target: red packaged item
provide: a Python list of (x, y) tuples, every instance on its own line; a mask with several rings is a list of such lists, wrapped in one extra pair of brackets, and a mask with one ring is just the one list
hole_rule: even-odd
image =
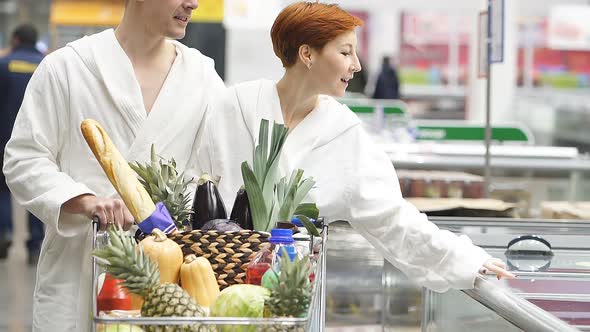
[(131, 299), (127, 290), (122, 284), (122, 280), (116, 279), (110, 274), (105, 274), (105, 278), (101, 289), (97, 299), (97, 305), (98, 313), (102, 311), (123, 310), (132, 310), (132, 304)]

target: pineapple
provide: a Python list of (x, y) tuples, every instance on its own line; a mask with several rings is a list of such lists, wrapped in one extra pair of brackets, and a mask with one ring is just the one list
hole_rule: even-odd
[(270, 298), (265, 304), (265, 312), (275, 317), (304, 317), (307, 313), (310, 302), (311, 290), (310, 273), (311, 275), (310, 261), (308, 255), (301, 259), (296, 255), (292, 262), (287, 253), (283, 251), (280, 263), (280, 272), (277, 274), (274, 270), (270, 270), (275, 274), (276, 278), (269, 278), (269, 288), (271, 292)]
[(156, 155), (154, 144), (151, 147), (151, 161), (143, 165), (138, 162), (134, 164), (130, 163), (130, 167), (138, 174), (141, 183), (145, 188), (154, 202), (163, 202), (173, 219), (178, 230), (183, 232), (192, 212), (190, 208), (190, 197), (186, 192), (188, 184), (192, 183), (192, 179), (184, 181), (184, 173), (178, 174), (175, 160), (164, 161)]
[[(186, 317), (205, 316), (204, 311), (181, 287), (173, 283), (160, 284), (160, 274), (157, 266), (143, 251), (141, 247), (137, 248), (137, 244), (132, 237), (125, 236), (123, 231), (110, 227), (108, 231), (110, 239), (110, 246), (95, 250), (93, 255), (105, 261), (99, 260), (98, 264), (105, 268), (107, 272), (116, 278), (124, 280), (122, 284), (127, 288), (129, 292), (143, 297), (144, 301), (141, 310), (142, 317), (166, 317), (177, 316)], [(198, 331), (198, 326), (176, 326), (168, 327), (165, 331)], [(152, 326), (144, 327), (149, 331), (161, 331), (165, 329)]]

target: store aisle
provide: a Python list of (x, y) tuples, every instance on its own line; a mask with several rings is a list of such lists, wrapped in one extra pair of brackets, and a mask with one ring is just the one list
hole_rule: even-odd
[(31, 330), (32, 312), (32, 299), (35, 280), (35, 267), (26, 263), (24, 248), (16, 252), (11, 254), (8, 260), (0, 261), (0, 292), (0, 332), (23, 332)]
[(32, 317), (32, 303), (36, 272), (36, 266), (27, 263), (27, 255), (25, 246), (25, 242), (28, 237), (26, 223), (25, 222), (27, 215), (24, 209), (13, 202), (12, 209), (14, 224), (13, 243), (10, 249), (6, 260), (0, 260), (0, 332), (20, 332), (31, 331)]

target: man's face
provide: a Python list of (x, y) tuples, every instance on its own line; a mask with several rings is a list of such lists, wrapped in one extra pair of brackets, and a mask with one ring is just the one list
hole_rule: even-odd
[(146, 26), (155, 33), (160, 34), (168, 38), (175, 39), (180, 39), (184, 37), (186, 32), (186, 28), (190, 20), (193, 10), (197, 9), (198, 5), (198, 0), (144, 0), (140, 7), (142, 19), (147, 23)]

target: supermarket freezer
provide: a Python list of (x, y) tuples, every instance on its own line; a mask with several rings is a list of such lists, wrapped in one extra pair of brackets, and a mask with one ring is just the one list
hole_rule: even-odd
[[(427, 331), (453, 331), (469, 329), (475, 331), (513, 331), (528, 330), (525, 324), (539, 321), (548, 330), (565, 330), (561, 324), (563, 320), (570, 329), (590, 330), (587, 325), (590, 287), (589, 278), (590, 245), (586, 239), (590, 233), (590, 223), (576, 221), (564, 222), (532, 220), (438, 218), (432, 220), (442, 228), (469, 235), (479, 245), (495, 256), (508, 261), (510, 269), (519, 275), (519, 279), (499, 282), (483, 278), (476, 284), (481, 288), (466, 292), (452, 291), (442, 294), (424, 291), (383, 259), (369, 243), (345, 223), (332, 224), (327, 257), (327, 326), (356, 325), (361, 331), (364, 326), (379, 325), (383, 331), (391, 331), (403, 327), (413, 327)], [(522, 252), (507, 256), (506, 245), (513, 239), (526, 234), (537, 234), (552, 244), (553, 257), (522, 256)], [(494, 298), (494, 294), (505, 292), (512, 301), (503, 302), (507, 297)], [(524, 312), (518, 312), (515, 308), (524, 307)], [(482, 301), (485, 305), (479, 304), (474, 298)], [(535, 305), (545, 309), (539, 311)], [(494, 303), (501, 306), (493, 308)]]
[[(582, 221), (528, 220), (514, 219), (510, 220), (467, 218), (460, 219), (439, 218), (434, 221), (442, 228), (468, 234), (474, 242), (486, 249), (490, 254), (507, 262), (508, 268), (517, 275), (518, 279), (497, 281), (492, 277), (482, 278), (482, 282), (500, 289), (509, 289), (511, 293), (558, 318), (572, 327), (582, 331), (590, 331), (590, 240), (590, 223)], [(425, 291), (424, 300), (424, 313), (422, 323), (423, 331), (445, 331), (474, 329), (470, 322), (477, 321), (482, 328), (475, 329), (483, 331), (519, 331), (520, 329), (505, 324), (504, 320), (490, 314), (488, 309), (474, 304), (472, 292), (468, 291), (464, 294), (454, 291), (442, 294)], [(502, 301), (499, 295), (495, 300)]]

